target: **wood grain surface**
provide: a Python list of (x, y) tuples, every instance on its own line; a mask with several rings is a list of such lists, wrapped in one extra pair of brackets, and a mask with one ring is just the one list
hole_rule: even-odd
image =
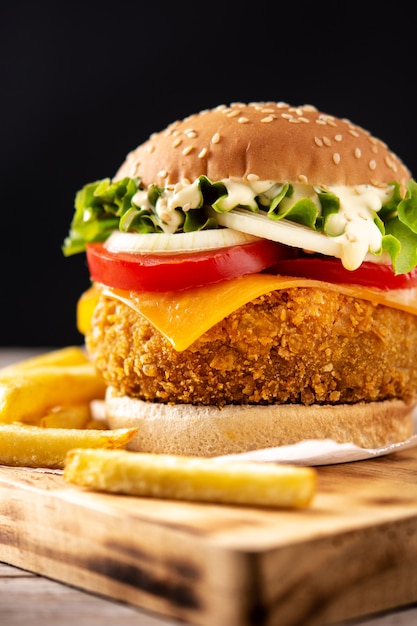
[(145, 614), (126, 604), (117, 603), (90, 593), (86, 593), (71, 586), (61, 584), (44, 577), (0, 563), (0, 623), (5, 626), (74, 626), (74, 622), (79, 626), (174, 626), (172, 621), (162, 621), (158, 618)]
[(152, 611), (172, 619), (199, 626), (294, 625), (321, 626), (417, 602), (417, 452), (415, 448), (373, 460), (319, 468), (319, 489), (312, 506), (301, 511), (263, 509), (258, 507), (226, 506), (168, 501), (93, 493), (65, 483), (60, 473), (0, 467), (0, 560), (75, 586)]

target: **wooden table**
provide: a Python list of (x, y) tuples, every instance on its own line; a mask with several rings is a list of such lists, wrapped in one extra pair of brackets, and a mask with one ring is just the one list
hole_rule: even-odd
[(171, 626), (175, 622), (162, 620), (144, 613), (132, 607), (90, 594), (0, 562), (0, 623), (5, 626), (50, 626), (54, 625), (65, 626), (91, 626), (95, 624), (99, 626)]
[[(94, 626), (161, 626), (175, 626), (177, 622), (160, 618), (132, 607), (90, 594), (0, 562), (0, 623), (5, 626), (75, 626)], [(415, 626), (417, 622), (417, 605), (367, 619), (349, 623), (356, 626)]]
[[(5, 626), (81, 626), (165, 626), (177, 626), (177, 622), (160, 618), (135, 608), (87, 593), (0, 562), (0, 623)], [(417, 622), (417, 605), (368, 619), (348, 623), (356, 626), (415, 626)], [(348, 622), (342, 625), (347, 626)]]
[[(17, 568), (5, 563), (0, 563), (0, 624), (6, 626), (47, 626), (51, 624), (63, 626), (84, 625), (114, 626), (115, 622), (120, 626), (174, 626), (177, 622), (132, 606), (77, 589), (73, 586), (63, 584), (32, 572)], [(350, 622), (344, 622), (343, 625), (352, 624), (356, 626), (411, 626), (417, 624), (417, 604), (385, 613)], [(0, 367), (31, 355), (40, 350), (4, 349), (0, 351)], [(226, 626), (239, 626), (237, 623)], [(337, 626), (343, 626), (340, 622)]]

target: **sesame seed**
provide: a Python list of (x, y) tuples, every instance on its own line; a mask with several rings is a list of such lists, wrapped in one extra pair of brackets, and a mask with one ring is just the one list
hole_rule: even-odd
[(162, 170), (158, 172), (158, 177), (162, 178), (166, 178), (167, 176), (167, 172), (166, 170)]
[(299, 118), (291, 117), (288, 121), (291, 123), (296, 123), (296, 124), (300, 123), (300, 122)]
[(215, 133), (212, 137), (211, 141), (214, 145), (215, 144), (219, 143), (220, 139), (220, 137), (219, 133)]
[(390, 155), (389, 155), (392, 160), (392, 168), (394, 172), (397, 172), (398, 167), (397, 169), (398, 160), (397, 156), (393, 153), (391, 151)]
[(348, 129), (349, 134), (353, 136), (354, 137), (358, 138), (360, 136), (358, 132), (353, 129)]
[(193, 146), (188, 146), (182, 150), (182, 154), (185, 156), (186, 156), (193, 150)]
[(203, 158), (206, 156), (208, 151), (207, 148), (204, 147), (199, 153), (198, 156), (198, 158), (202, 159)]
[(371, 149), (371, 152), (375, 154), (379, 153), (378, 152), (378, 147), (375, 145), (373, 145)]
[(371, 160), (370, 160), (368, 164), (370, 169), (372, 170), (370, 171), (374, 171), (376, 169), (377, 165), (376, 161), (373, 159)]
[(310, 123), (310, 120), (307, 118), (303, 116), (301, 116), (298, 118), (300, 122), (306, 123)]
[(182, 142), (182, 138), (178, 137), (177, 137), (172, 144), (172, 147), (175, 148), (179, 146)]
[(226, 113), (226, 117), (231, 118), (235, 117), (239, 115), (239, 111), (237, 110), (233, 110)]
[(259, 176), (255, 174), (251, 173), (247, 175), (247, 180), (250, 181), (255, 181), (259, 180)]
[(326, 125), (326, 122), (322, 119), (318, 118), (314, 121), (319, 125)]
[(327, 136), (323, 136), (323, 143), (327, 146), (331, 146), (331, 141)]
[(238, 118), (238, 123), (240, 123), (244, 124), (249, 122), (249, 119), (246, 117), (243, 116)]
[(361, 149), (357, 147), (354, 151), (354, 155), (357, 159), (361, 158), (362, 154), (362, 153)]
[(333, 161), (336, 165), (340, 163), (341, 158), (339, 152), (338, 154), (337, 152), (333, 154)]
[(153, 153), (155, 150), (155, 146), (154, 144), (150, 144), (149, 146), (148, 144), (147, 150), (149, 153)]
[(289, 120), (291, 120), (293, 116), (290, 114), (286, 113), (282, 113), (281, 116), (283, 118)]
[(260, 108), (260, 111), (263, 113), (274, 113), (274, 109), (273, 108), (269, 108), (265, 107), (266, 108)]
[(188, 138), (193, 138), (197, 137), (197, 132), (193, 130), (189, 130), (191, 131), (187, 131), (186, 134)]
[(307, 176), (303, 174), (299, 174), (298, 177), (298, 181), (301, 183), (307, 183), (308, 181), (308, 180)]
[(269, 116), (262, 118), (261, 117), (261, 122), (264, 123), (268, 123), (272, 122), (275, 118), (274, 116), (270, 115)]
[(341, 142), (343, 138), (344, 137), (340, 134), (336, 134), (334, 138), (336, 140), (334, 141)]
[(288, 108), (288, 104), (284, 102), (280, 101), (276, 103), (277, 108)]
[(318, 137), (314, 137), (314, 142), (315, 142), (317, 146), (322, 147), (323, 145), (323, 141)]

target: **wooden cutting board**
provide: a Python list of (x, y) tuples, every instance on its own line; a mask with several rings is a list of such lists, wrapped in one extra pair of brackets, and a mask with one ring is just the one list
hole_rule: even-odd
[(318, 493), (311, 507), (304, 510), (273, 510), (251, 507), (187, 503), (93, 493), (65, 483), (60, 473), (0, 467), (0, 560), (84, 589), (138, 606), (186, 623), (201, 626), (291, 625), (318, 626), (404, 605), (417, 601), (417, 447), (396, 454), (367, 461), (317, 468), (319, 476)]

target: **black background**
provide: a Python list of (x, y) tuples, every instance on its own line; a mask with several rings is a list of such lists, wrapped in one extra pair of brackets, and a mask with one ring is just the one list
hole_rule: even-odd
[(75, 326), (75, 309), (78, 296), (90, 284), (83, 254), (64, 259), (60, 249), (72, 217), (75, 192), (87, 182), (113, 175), (129, 151), (172, 121), (202, 109), (233, 101), (280, 100), (296, 105), (310, 103), (327, 112), (353, 120), (384, 140), (404, 160), (416, 176), (417, 110), (413, 96), (415, 89), (415, 50), (413, 22), (397, 2), (387, 15), (371, 13), (366, 19), (352, 3), (284, 3), (242, 5), (212, 2), (208, 5), (199, 3), (89, 2), (27, 2), (15, 0), (0, 9), (1, 226), (0, 235), (1, 307), (0, 346), (59, 346), (83, 342)]

